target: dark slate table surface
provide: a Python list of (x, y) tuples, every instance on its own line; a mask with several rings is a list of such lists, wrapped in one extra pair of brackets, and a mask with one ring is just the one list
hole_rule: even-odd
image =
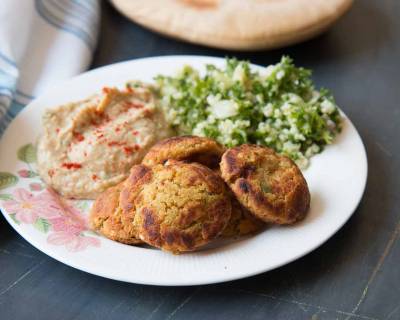
[(315, 83), (332, 89), (340, 106), (352, 120), (361, 134), (367, 150), (369, 165), (368, 181), (364, 197), (352, 218), (333, 238), (306, 257), (273, 271), (250, 278), (223, 284), (193, 287), (160, 287), (129, 284), (101, 278), (74, 269), (56, 261), (37, 250), (19, 236), (1, 216), (0, 221), (0, 319), (249, 319), (400, 319), (400, 156), (400, 19), (400, 0), (358, 0), (348, 14), (329, 32), (311, 41), (280, 50), (254, 53), (240, 53), (211, 49), (179, 42), (159, 36), (131, 23), (120, 15), (108, 4), (103, 1), (102, 26), (98, 47), (92, 68), (120, 61), (154, 55), (192, 54), (221, 56), (232, 55), (260, 64), (276, 63), (283, 53), (294, 57), (296, 64), (313, 68)]

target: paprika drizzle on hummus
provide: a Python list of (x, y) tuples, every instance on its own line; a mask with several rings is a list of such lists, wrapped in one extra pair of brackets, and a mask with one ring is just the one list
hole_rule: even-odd
[(38, 142), (38, 170), (40, 175), (45, 182), (61, 194), (67, 197), (79, 199), (94, 199), (103, 191), (109, 187), (117, 184), (126, 178), (131, 167), (140, 162), (150, 147), (158, 141), (171, 135), (161, 111), (155, 107), (155, 99), (150, 89), (145, 84), (134, 88), (128, 87), (124, 90), (119, 90), (115, 88), (103, 88), (102, 93), (81, 101), (71, 103), (46, 111), (43, 117), (43, 125), (44, 131)]

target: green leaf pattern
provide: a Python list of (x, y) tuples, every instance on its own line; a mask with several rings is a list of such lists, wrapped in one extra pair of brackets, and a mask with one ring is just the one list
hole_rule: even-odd
[(28, 173), (28, 177), (26, 178), (33, 178), (38, 176), (39, 175), (35, 172), (31, 170), (29, 170)]
[(18, 177), (8, 172), (0, 172), (0, 189), (4, 189), (11, 186), (15, 185), (18, 181)]
[(10, 194), (0, 194), (0, 200), (5, 200), (5, 201), (9, 200), (13, 200), (13, 196)]
[(32, 163), (36, 162), (36, 147), (31, 144), (31, 143), (23, 146), (18, 150), (17, 155), (18, 159), (26, 163)]
[(16, 215), (17, 214), (9, 214), (9, 215), (14, 222), (19, 225), (21, 223), (17, 220)]
[(51, 224), (45, 219), (40, 217), (35, 221), (34, 226), (35, 228), (41, 232), (46, 233), (49, 231)]

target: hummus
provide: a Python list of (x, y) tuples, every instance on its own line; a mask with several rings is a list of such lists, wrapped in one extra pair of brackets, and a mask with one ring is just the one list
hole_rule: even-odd
[(43, 180), (51, 187), (64, 196), (79, 199), (93, 199), (106, 189), (117, 184), (126, 178), (132, 166), (139, 163), (152, 145), (158, 141), (171, 135), (161, 111), (155, 106), (155, 99), (151, 91), (146, 86), (142, 85), (134, 88), (129, 87), (125, 90), (119, 90), (115, 88), (103, 88), (102, 93), (81, 101), (71, 103), (46, 111), (43, 117), (43, 125), (44, 131), (38, 142), (38, 171)]

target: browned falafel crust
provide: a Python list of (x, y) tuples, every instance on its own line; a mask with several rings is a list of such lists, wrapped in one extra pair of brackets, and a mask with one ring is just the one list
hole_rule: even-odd
[(138, 237), (133, 225), (133, 220), (124, 215), (119, 205), (119, 198), (122, 187), (122, 183), (110, 188), (100, 194), (94, 203), (90, 212), (89, 221), (92, 229), (99, 231), (103, 235), (108, 238), (119, 242), (132, 245), (142, 243), (142, 242)]
[(232, 210), (231, 217), (227, 225), (223, 231), (221, 235), (224, 238), (235, 238), (255, 234), (260, 231), (266, 228), (267, 224), (263, 221), (257, 218), (253, 215), (245, 208), (241, 204), (232, 194), (231, 198)]
[[(254, 234), (266, 228), (267, 224), (263, 221), (257, 218), (253, 215), (237, 200), (235, 194), (228, 188), (228, 193), (230, 197), (232, 206), (232, 210), (231, 217), (226, 227), (221, 235), (224, 238), (235, 238), (252, 234)], [(221, 177), (221, 171), (219, 167), (214, 169), (212, 171)]]
[(231, 216), (231, 205), (225, 184), (222, 179), (208, 168), (198, 163), (186, 163), (178, 161), (169, 161), (164, 164), (158, 164), (153, 166), (139, 165), (133, 167), (130, 174), (120, 195), (121, 207), (130, 214), (135, 217), (134, 222), (139, 234), (140, 239), (153, 246), (175, 253), (195, 250), (219, 236), (226, 226)]
[(221, 174), (242, 205), (246, 207), (250, 212), (258, 218), (268, 223), (287, 224), (292, 224), (304, 218), (310, 206), (310, 195), (307, 184), (300, 170), (294, 162), (288, 158), (277, 154), (272, 149), (255, 145), (245, 144), (228, 150), (223, 154), (221, 162)]
[(159, 142), (152, 147), (144, 158), (142, 164), (147, 165), (162, 164), (171, 159), (192, 162), (198, 162), (210, 168), (218, 168), (221, 157), (225, 150), (223, 146), (214, 140), (209, 138), (194, 136), (178, 136), (166, 139)]

